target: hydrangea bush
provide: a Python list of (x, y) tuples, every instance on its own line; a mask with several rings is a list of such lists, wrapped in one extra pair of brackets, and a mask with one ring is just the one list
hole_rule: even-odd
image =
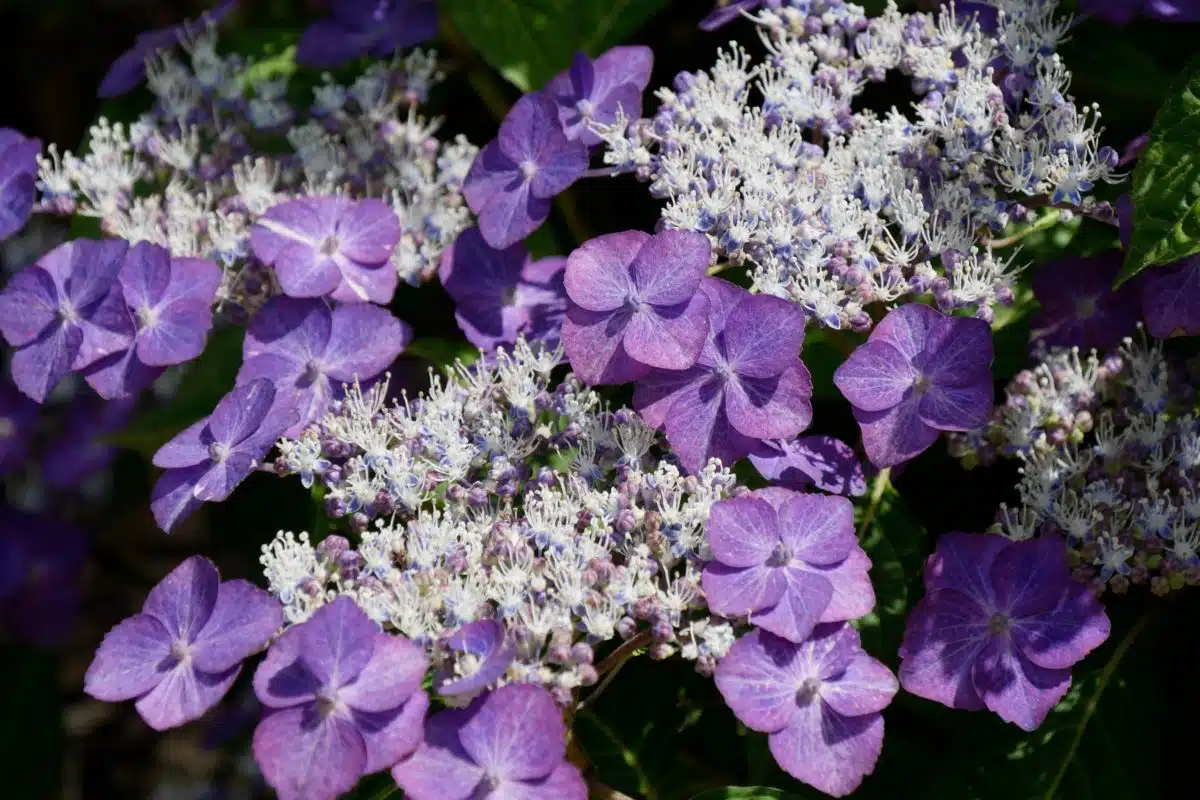
[[(1089, 73), (1073, 74), (1067, 43), (1140, 17), (1149, 31), (1200, 19), (1200, 3), (1162, 1), (1061, 4), (1052, 0), (864, 4), (827, 0), (720, 0), (711, 11), (658, 0), (606, 16), (601, 3), (549, 3), (537, 12), (469, 0), (332, 0), (289, 28), (228, 0), (190, 20), (139, 35), (97, 89), (111, 103), (74, 151), (0, 128), (0, 239), (32, 238), (39, 220), (71, 218), (72, 235), (12, 270), (0, 294), (6, 373), (0, 388), (0, 466), (9, 489), (0, 519), (0, 628), (15, 641), (53, 648), (73, 631), (94, 508), (106, 508), (118, 449), (141, 474), (132, 513), (194, 550), (87, 643), (89, 667), (71, 691), (131, 707), (150, 729), (233, 728), (223, 747), (249, 756), (249, 782), (209, 787), (220, 797), (582, 800), (588, 798), (1172, 796), (1153, 768), (1110, 761), (1101, 770), (1133, 769), (1132, 794), (1079, 794), (1071, 781), (1094, 768), (1093, 717), (1110, 715), (1111, 683), (1200, 582), (1200, 410), (1196, 390), (1200, 293), (1198, 68), (1184, 69), (1156, 115), (1105, 129)], [(638, 25), (660, 9), (696, 30), (703, 53), (639, 44)], [(604, 231), (613, 201), (644, 209), (640, 227)], [(536, 59), (513, 55), (515, 35), (547, 39)], [(1156, 683), (1122, 671), (1122, 692)], [(240, 503), (251, 526), (222, 514)]]

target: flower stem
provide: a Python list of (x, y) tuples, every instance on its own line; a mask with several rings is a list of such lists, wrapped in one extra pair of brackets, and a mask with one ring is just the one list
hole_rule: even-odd
[(626, 641), (598, 665), (596, 672), (604, 677), (594, 690), (582, 701), (576, 707), (577, 712), (593, 703), (615, 678), (622, 666), (640, 650), (652, 641), (651, 631), (645, 630)]
[(858, 533), (858, 539), (862, 539), (877, 515), (884, 494), (890, 484), (890, 467), (881, 470), (874, 479), (869, 505), (862, 519)]

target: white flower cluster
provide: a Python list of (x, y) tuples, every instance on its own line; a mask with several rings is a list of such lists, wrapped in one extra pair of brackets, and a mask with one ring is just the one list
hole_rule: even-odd
[(1006, 404), (998, 409), (988, 432), (977, 432), (956, 442), (960, 450), (969, 450), (968, 442), (988, 443), (997, 453), (1021, 458), (1018, 507), (1002, 506), (995, 530), (1017, 540), (1048, 534), (1064, 535), (1077, 560), (1079, 578), (1091, 581), (1097, 590), (1126, 591), (1130, 583), (1148, 583), (1159, 594), (1200, 582), (1200, 420), (1196, 415), (1196, 397), (1182, 369), (1171, 366), (1159, 343), (1128, 338), (1118, 352), (1100, 360), (1094, 353), (1082, 360), (1076, 350), (1054, 349), (1035, 370), (1018, 377), (1010, 387)]
[(521, 339), (512, 351), (498, 350), (492, 360), (456, 369), (417, 400), (384, 404), (385, 387), (350, 388), (346, 399), (298, 439), (281, 441), (278, 468), (311, 483), (320, 478), (330, 512), (348, 516), (359, 539), (353, 550), (335, 536), (314, 547), (306, 534), (280, 533), (262, 557), (270, 590), (282, 600), (290, 623), (298, 623), (339, 594), (349, 594), (378, 623), (426, 646), (438, 664), (450, 658), (443, 644), (463, 624), (486, 617), (501, 620), (517, 653), (503, 680), (541, 683), (563, 698), (596, 680), (591, 648), (617, 636), (649, 648), (653, 658), (680, 652), (708, 672), (734, 641), (730, 623), (707, 615), (699, 585), (699, 570), (708, 555), (705, 530), (711, 504), (735, 492), (734, 476), (714, 460), (698, 475), (685, 477), (676, 465), (657, 458), (656, 434), (628, 410), (610, 412), (597, 394), (570, 376), (550, 391), (550, 374), (561, 354), (531, 347)]
[[(900, 13), (892, 2), (880, 17), (868, 20), (860, 7), (837, 0), (789, 0), (754, 17), (768, 56), (757, 65), (737, 44), (721, 54), (711, 72), (680, 73), (671, 89), (659, 89), (660, 109), (652, 120), (624, 119), (596, 130), (607, 141), (606, 163), (649, 181), (651, 193), (668, 201), (662, 216), (668, 226), (708, 233), (719, 256), (735, 266), (750, 262), (755, 289), (797, 302), (826, 326), (865, 329), (871, 324), (866, 305), (891, 302), (908, 293), (932, 293), (942, 310), (968, 308), (990, 321), (993, 303), (1010, 303), (1014, 268), (990, 248), (988, 235), (1026, 218), (1031, 206), (1055, 204), (1101, 215), (1109, 212), (1082, 195), (1098, 181), (1112, 179), (1117, 154), (1098, 144), (1097, 110), (1077, 108), (1067, 91), (1070, 76), (1054, 52), (1067, 27), (1051, 0), (992, 0), (999, 13), (987, 24), (949, 4), (936, 13)], [(908, 113), (894, 107), (885, 113), (852, 107), (869, 83), (882, 81), (893, 70), (909, 77), (919, 99)]]
[(42, 209), (99, 218), (104, 232), (133, 242), (145, 240), (167, 247), (176, 256), (209, 258), (227, 270), (219, 298), (253, 308), (271, 291), (269, 275), (249, 265), (249, 226), (273, 205), (305, 195), (347, 194), (388, 200), (400, 219), (403, 235), (391, 261), (402, 279), (413, 284), (432, 276), (441, 253), (471, 221), (460, 188), (478, 149), (461, 137), (445, 144), (434, 137), (440, 123), (419, 117), (415, 109), (440, 77), (433, 55), (418, 51), (388, 63), (375, 63), (349, 85), (336, 84), (328, 74), (313, 91), (313, 104), (299, 111), (287, 100), (292, 73), (291, 64), (253, 63), (237, 55), (218, 55), (214, 26), (190, 29), (182, 41), (183, 54), (163, 49), (147, 59), (147, 82), (156, 102), (130, 127), (101, 118), (91, 129), (86, 154), (79, 156), (50, 147), (40, 161), (39, 187)]

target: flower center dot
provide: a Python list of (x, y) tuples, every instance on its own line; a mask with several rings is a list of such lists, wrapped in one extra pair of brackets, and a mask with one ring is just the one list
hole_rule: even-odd
[(536, 162), (532, 161), (525, 161), (520, 164), (520, 170), (525, 180), (532, 180), (538, 172), (538, 166)]
[(216, 463), (221, 463), (228, 458), (230, 451), (229, 447), (225, 444), (220, 442), (213, 442), (209, 447), (209, 456), (212, 461)]
[(1006, 634), (1010, 630), (1011, 624), (1011, 619), (1005, 614), (1001, 612), (996, 612), (990, 618), (988, 622), (988, 627), (989, 633), (996, 635)]
[(805, 705), (818, 695), (820, 687), (820, 680), (816, 678), (811, 677), (804, 680), (798, 688), (796, 695), (796, 702), (800, 705)]
[(595, 106), (591, 99), (580, 99), (576, 104), (576, 109), (581, 116), (586, 119), (590, 119), (595, 111)]
[(1088, 296), (1078, 300), (1076, 304), (1076, 315), (1082, 319), (1086, 319), (1095, 315), (1098, 310), (1098, 302), (1096, 297)]
[(331, 235), (323, 240), (318, 247), (320, 253), (325, 256), (330, 257), (336, 254), (340, 249), (341, 243), (338, 237)]

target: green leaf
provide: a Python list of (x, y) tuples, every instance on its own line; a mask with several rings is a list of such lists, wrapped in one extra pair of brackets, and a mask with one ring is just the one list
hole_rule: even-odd
[(388, 771), (384, 771), (363, 777), (353, 791), (343, 796), (342, 800), (385, 800), (390, 797), (396, 800), (401, 800), (403, 795)]
[(0, 705), (5, 711), (0, 717), (0, 750), (5, 756), (5, 767), (3, 771), (4, 796), (32, 800), (59, 797), (62, 771), (63, 717), (58, 681), (58, 657), (54, 652), (22, 648), (7, 647), (0, 650)]
[(1124, 266), (1117, 280), (1118, 285), (1133, 277), (1149, 266), (1170, 263), (1200, 252), (1200, 58), (1189, 65), (1159, 111), (1150, 132), (1150, 141), (1134, 170), (1132, 198), (1134, 205), (1132, 241)]
[(872, 561), (870, 575), (877, 599), (875, 611), (855, 622), (867, 651), (894, 668), (897, 663), (897, 650), (902, 638), (905, 621), (912, 606), (920, 595), (919, 585), (929, 535), (907, 507), (898, 492), (889, 484), (882, 489), (873, 516), (869, 506), (857, 508), (861, 545)]
[(222, 397), (233, 388), (235, 379), (242, 362), (243, 328), (227, 327), (210, 334), (206, 349), (199, 358), (187, 365), (177, 391), (168, 405), (140, 414), (135, 422), (113, 436), (110, 441), (118, 446), (138, 451), (149, 457), (164, 444), (189, 425), (209, 415)]
[(446, 367), (451, 365), (457, 360), (461, 360), (464, 365), (468, 365), (479, 359), (479, 352), (476, 348), (464, 341), (453, 341), (435, 338), (423, 338), (414, 340), (407, 345), (404, 350), (405, 355), (414, 356), (428, 361), (440, 367)]
[(523, 92), (539, 89), (552, 77), (569, 66), (576, 52), (581, 51), (595, 57), (613, 45), (623, 41), (665, 5), (665, 0), (442, 0), (438, 8), (463, 37), (482, 55), (483, 59)]
[(730, 786), (719, 789), (710, 790), (694, 796), (691, 800), (802, 800), (801, 796), (778, 789), (760, 786), (742, 787)]

